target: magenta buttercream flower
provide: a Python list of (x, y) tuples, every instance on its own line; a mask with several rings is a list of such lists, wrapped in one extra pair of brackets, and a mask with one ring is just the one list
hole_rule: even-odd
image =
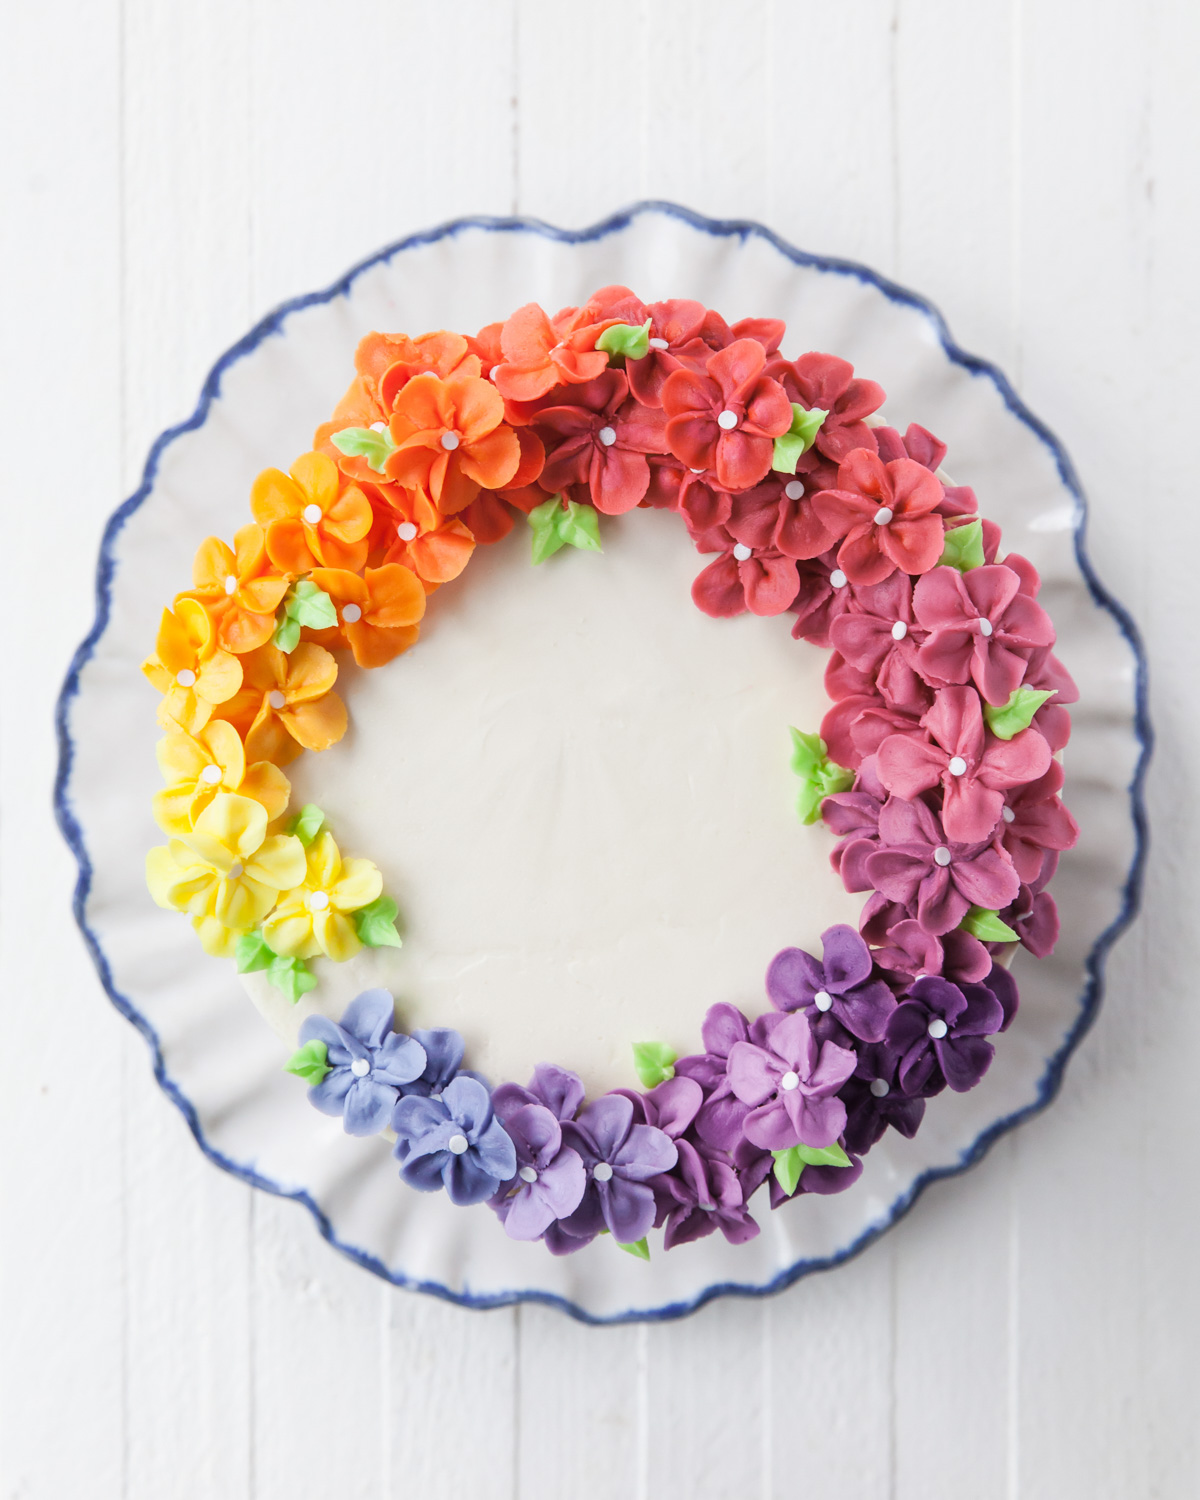
[(804, 1011), (814, 1023), (818, 1014), (829, 1014), (855, 1038), (869, 1042), (880, 1041), (896, 1001), (884, 980), (873, 977), (874, 966), (870, 950), (860, 935), (851, 927), (841, 924), (828, 928), (821, 936), (823, 957), (820, 961), (801, 948), (783, 949), (770, 963), (766, 978), (766, 991), (776, 1009), (785, 1012)]
[(798, 562), (799, 592), (790, 610), (797, 617), (792, 629), (792, 638), (805, 640), (824, 649), (832, 648), (829, 633), (833, 620), (855, 608), (853, 592), (845, 573), (837, 566), (836, 546), (816, 559)]
[(752, 338), (741, 338), (708, 358), (704, 375), (682, 367), (671, 374), (662, 387), (661, 400), (667, 416), (666, 437), (669, 450), (691, 469), (713, 470), (720, 486), (731, 491), (744, 490), (760, 482), (771, 469), (774, 439), (787, 431), (792, 421), (791, 405), (779, 384), (763, 374), (766, 357), (762, 344)]
[(853, 607), (830, 623), (830, 639), (837, 652), (856, 670), (868, 675), (887, 702), (908, 712), (922, 712), (930, 705), (931, 695), (917, 669), (917, 652), (927, 633), (914, 618), (912, 581), (906, 574), (897, 571), (879, 584), (853, 589)]
[(887, 1028), (887, 1044), (900, 1054), (898, 1078), (905, 1093), (920, 1093), (939, 1071), (953, 1091), (964, 1092), (978, 1084), (994, 1056), (994, 1046), (984, 1038), (1000, 1031), (1004, 1023), (1004, 1011), (996, 995), (984, 985), (957, 986), (941, 978), (929, 976), (916, 981), (906, 998), (893, 1014)]
[(841, 541), (836, 562), (852, 584), (875, 584), (898, 569), (911, 575), (924, 574), (935, 566), (944, 547), (944, 522), (935, 512), (942, 499), (942, 485), (926, 468), (907, 458), (884, 464), (873, 450), (861, 448), (851, 451), (840, 464), (837, 488), (819, 493), (812, 500), (818, 516)]
[(874, 950), (873, 957), (878, 967), (894, 976), (893, 981), (899, 988), (906, 989), (911, 980), (928, 975), (938, 975), (957, 983), (981, 982), (991, 969), (993, 959), (984, 944), (958, 927), (938, 938), (925, 931), (915, 919), (905, 919), (893, 925), (888, 931), (883, 945)]
[(829, 354), (809, 352), (790, 362), (780, 359), (772, 361), (766, 372), (781, 383), (789, 399), (809, 410), (820, 409), (828, 413), (816, 436), (814, 448), (837, 464), (842, 461), (853, 449), (875, 449), (873, 430), (863, 420), (881, 406), (885, 398), (884, 389), (873, 381), (855, 378), (852, 364)]
[(842, 878), (846, 889), (851, 892), (871, 890), (874, 886), (866, 872), (866, 858), (879, 847), (878, 821), (887, 792), (876, 779), (874, 757), (869, 757), (861, 766), (853, 789), (849, 792), (833, 794), (822, 801), (821, 810), (823, 821), (840, 840), (830, 855), (831, 866)]
[(885, 900), (906, 907), (915, 906), (916, 919), (926, 931), (938, 937), (957, 927), (972, 905), (995, 911), (1007, 906), (1017, 895), (1021, 884), (1009, 856), (990, 842), (962, 843), (950, 841), (937, 817), (922, 801), (891, 796), (881, 812), (879, 826), (881, 846), (866, 862), (875, 889)]
[(1025, 677), (1029, 656), (1034, 649), (1054, 644), (1054, 625), (1038, 604), (1020, 591), (1021, 579), (1014, 570), (1002, 565), (985, 565), (963, 573), (953, 567), (938, 567), (917, 582), (913, 607), (920, 623), (930, 634), (917, 655), (917, 666), (929, 681), (946, 684), (963, 684), (973, 680), (987, 703), (1003, 706)]
[(733, 1093), (751, 1107), (742, 1126), (745, 1136), (754, 1144), (772, 1152), (803, 1144), (821, 1148), (834, 1144), (845, 1125), (846, 1111), (836, 1092), (855, 1069), (855, 1053), (832, 1042), (817, 1043), (806, 1012), (800, 1009), (781, 1018), (760, 1047), (750, 1042), (736, 1042), (729, 1055), (728, 1074)]
[(875, 755), (883, 741), (890, 735), (897, 733), (916, 735), (920, 733), (918, 716), (890, 705), (877, 693), (851, 696), (836, 702), (821, 721), (820, 736), (826, 743), (829, 757), (837, 764), (853, 769), (858, 768), (866, 757)]
[(570, 388), (571, 404), (546, 407), (538, 413), (534, 427), (546, 450), (545, 464), (538, 482), (550, 495), (586, 482), (595, 508), (606, 514), (622, 514), (636, 507), (646, 494), (651, 476), (646, 454), (665, 451), (662, 415), (628, 400), (628, 383), (624, 372), (611, 368), (594, 379)]
[(1044, 776), (1010, 792), (1006, 799), (1000, 833), (1002, 845), (1009, 854), (1023, 883), (1035, 882), (1041, 874), (1049, 851), (1057, 853), (1073, 847), (1078, 838), (1078, 825), (1058, 796), (1063, 784), (1063, 770), (1058, 762), (1052, 760)]
[(931, 737), (927, 740), (910, 734), (891, 735), (880, 744), (876, 758), (879, 779), (890, 792), (910, 800), (940, 784), (943, 794), (942, 823), (948, 838), (959, 843), (972, 843), (991, 838), (1001, 820), (1005, 791), (1039, 780), (1052, 762), (1049, 747), (1036, 729), (1024, 729), (1005, 742), (986, 732), (978, 693), (970, 687), (953, 687), (937, 691), (933, 707), (919, 721)]

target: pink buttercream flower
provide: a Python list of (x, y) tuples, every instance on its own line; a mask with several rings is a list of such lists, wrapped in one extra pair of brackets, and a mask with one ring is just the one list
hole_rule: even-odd
[(575, 485), (587, 483), (595, 509), (607, 514), (621, 514), (635, 508), (647, 492), (651, 476), (646, 454), (663, 452), (663, 417), (628, 400), (628, 383), (624, 372), (609, 369), (595, 379), (571, 388), (571, 404), (544, 408), (536, 416), (535, 429), (546, 447), (545, 463), (537, 483), (551, 495)]
[(960, 843), (973, 843), (990, 838), (1000, 824), (1006, 790), (1032, 783), (1044, 774), (1052, 761), (1048, 744), (1036, 730), (1028, 727), (1005, 742), (986, 732), (978, 693), (966, 686), (938, 690), (933, 706), (919, 722), (932, 738), (928, 741), (906, 733), (885, 738), (877, 751), (877, 772), (882, 783), (892, 794), (912, 799), (940, 784), (944, 794), (942, 821), (948, 838)]
[(1052, 645), (1055, 639), (1052, 621), (1035, 601), (1020, 592), (1021, 579), (1014, 570), (1002, 565), (985, 565), (963, 573), (952, 567), (938, 567), (919, 581), (914, 592), (914, 607), (918, 620), (931, 633), (917, 657), (918, 669), (933, 683), (960, 684), (973, 680), (988, 703), (1002, 706), (1023, 682), (1032, 650)]
[(1001, 827), (1001, 843), (1010, 856), (1021, 880), (1027, 884), (1038, 880), (1044, 869), (1049, 852), (1059, 853), (1073, 847), (1078, 838), (1078, 825), (1058, 796), (1063, 784), (1063, 770), (1058, 762), (1052, 760), (1043, 776), (1011, 791), (1006, 799)]
[(832, 1042), (817, 1043), (806, 1012), (801, 1009), (782, 1016), (766, 1035), (763, 1046), (738, 1041), (729, 1053), (728, 1071), (732, 1092), (751, 1108), (742, 1125), (745, 1136), (753, 1144), (767, 1150), (782, 1150), (801, 1144), (822, 1148), (832, 1145), (845, 1127), (846, 1109), (835, 1093), (854, 1071), (855, 1053)]
[(866, 757), (874, 755), (883, 741), (892, 733), (919, 735), (919, 719), (916, 715), (891, 706), (876, 692), (847, 698), (835, 703), (822, 720), (819, 734), (826, 743), (829, 757), (837, 764), (853, 769), (858, 768)]
[(662, 406), (667, 416), (666, 437), (669, 450), (691, 469), (713, 469), (720, 487), (733, 491), (748, 489), (770, 472), (774, 439), (787, 431), (792, 421), (791, 406), (780, 385), (763, 374), (766, 358), (762, 344), (752, 338), (741, 338), (708, 358), (704, 375), (681, 367), (670, 375), (661, 389)]
[(924, 931), (916, 920), (906, 919), (890, 928), (885, 945), (873, 950), (875, 962), (893, 977), (893, 982), (903, 990), (915, 978), (927, 975), (939, 975), (957, 984), (982, 982), (988, 975), (993, 965), (992, 956), (982, 942), (961, 929), (955, 929), (938, 938)]
[(912, 602), (912, 583), (906, 574), (898, 571), (880, 583), (854, 590), (854, 608), (831, 623), (830, 638), (834, 647), (851, 666), (868, 675), (889, 704), (909, 712), (924, 712), (932, 698), (916, 667), (916, 654), (927, 633), (915, 620)]
[(814, 448), (839, 464), (854, 449), (875, 449), (875, 437), (863, 419), (877, 410), (886, 398), (883, 388), (873, 381), (854, 378), (853, 366), (844, 360), (828, 354), (810, 352), (791, 362), (780, 359), (771, 362), (766, 373), (781, 383), (789, 399), (810, 410), (821, 409), (828, 413), (815, 439)]
[(909, 575), (924, 574), (936, 565), (944, 545), (944, 522), (934, 513), (942, 498), (941, 483), (925, 468), (907, 457), (885, 465), (873, 451), (861, 448), (850, 452), (839, 467), (838, 488), (816, 494), (813, 503), (819, 517), (841, 541), (837, 556), (838, 566), (853, 584), (873, 584), (881, 581), (898, 568)]
[[(889, 427), (880, 427), (873, 429), (879, 455), (885, 463), (907, 456), (936, 474), (946, 454), (946, 445), (927, 430), (913, 422), (902, 437), (896, 429)], [(936, 512), (947, 518), (973, 516), (979, 507), (974, 491), (968, 486), (948, 486), (943, 481), (943, 499)]]

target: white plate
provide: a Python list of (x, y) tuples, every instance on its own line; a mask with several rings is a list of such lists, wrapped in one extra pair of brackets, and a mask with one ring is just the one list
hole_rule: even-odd
[[(677, 1316), (724, 1292), (766, 1293), (853, 1255), (898, 1219), (930, 1181), (965, 1169), (1002, 1133), (1049, 1102), (1099, 1002), (1104, 955), (1135, 912), (1143, 847), (1140, 781), (1149, 746), (1140, 649), (1132, 622), (1096, 581), (1082, 548), (1083, 499), (1066, 453), (993, 367), (958, 350), (932, 306), (862, 267), (803, 254), (755, 224), (714, 222), (661, 203), (641, 206), (584, 232), (563, 232), (532, 221), (468, 220), (413, 237), (365, 262), (327, 291), (297, 299), (270, 315), (215, 365), (193, 417), (155, 442), (141, 488), (112, 516), (101, 547), (98, 621), (76, 655), (60, 701), (59, 823), (81, 866), (75, 913), (110, 998), (150, 1043), (157, 1077), (211, 1159), (247, 1182), (304, 1203), (329, 1241), (379, 1276), (474, 1307), (540, 1299), (594, 1322)], [(399, 1185), (385, 1140), (356, 1141), (308, 1106), (295, 1080), (281, 1073), (280, 1043), (255, 1012), (230, 965), (204, 959), (187, 924), (149, 904), (142, 871), (146, 848), (159, 840), (147, 806), (155, 783), (153, 702), (140, 673), (164, 598), (186, 581), (198, 539), (245, 524), (248, 481), (259, 468), (289, 460), (342, 390), (356, 340), (369, 328), (477, 327), (534, 298), (554, 310), (609, 282), (629, 283), (646, 299), (690, 295), (735, 317), (743, 310), (782, 316), (804, 347), (835, 351), (885, 387), (892, 421), (921, 420), (948, 443), (951, 473), (977, 490), (983, 511), (1040, 570), (1062, 657), (1080, 684), (1064, 793), (1083, 830), (1078, 847), (1063, 859), (1053, 888), (1064, 930), (1056, 955), (1039, 963), (1018, 957), (1022, 1009), (980, 1088), (934, 1101), (914, 1142), (889, 1133), (870, 1154), (861, 1181), (838, 1197), (806, 1197), (763, 1217), (763, 1234), (735, 1250), (718, 1235), (640, 1263), (602, 1239), (564, 1260), (508, 1239), (487, 1209), (462, 1210)]]

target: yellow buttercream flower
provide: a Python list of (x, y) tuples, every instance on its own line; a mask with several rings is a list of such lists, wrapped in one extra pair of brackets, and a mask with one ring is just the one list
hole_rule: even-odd
[(225, 720), (212, 720), (194, 737), (177, 729), (158, 742), (156, 750), (159, 767), (168, 786), (153, 797), (153, 812), (162, 830), (170, 835), (181, 838), (192, 832), (198, 818), (219, 794), (234, 793), (262, 804), (270, 822), (282, 815), (290, 797), (290, 782), (278, 767), (265, 760), (247, 767), (242, 741), (233, 725)]
[(338, 962), (353, 957), (362, 946), (350, 914), (372, 903), (382, 892), (382, 874), (371, 861), (355, 858), (343, 860), (332, 836), (324, 831), (309, 845), (303, 883), (285, 893), (263, 926), (263, 936), (274, 952), (282, 956), (308, 959), (322, 953)]
[(242, 685), (242, 668), (236, 657), (218, 648), (212, 620), (198, 601), (182, 596), (177, 599), (174, 611), (164, 609), (156, 643), (156, 654), (145, 661), (141, 669), (153, 686), (165, 695), (159, 709), (159, 722), (165, 730), (180, 727), (187, 733), (195, 734), (210, 720), (214, 706), (232, 699)]
[(231, 793), (219, 793), (198, 816), (193, 830), (149, 851), (146, 862), (147, 885), (157, 905), (190, 914), (208, 951), (228, 953), (233, 941), (214, 932), (212, 920), (235, 936), (256, 926), (274, 907), (281, 891), (290, 890), (306, 877), (304, 848), (296, 837), (284, 835), (267, 836), (268, 816), (265, 808), (257, 801)]

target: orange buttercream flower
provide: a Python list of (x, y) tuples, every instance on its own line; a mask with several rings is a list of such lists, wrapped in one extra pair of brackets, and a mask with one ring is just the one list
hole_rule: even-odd
[(492, 385), (478, 377), (457, 377), (444, 381), (428, 374), (409, 381), (397, 395), (388, 430), (396, 448), (384, 465), (387, 477), (407, 489), (423, 491), (444, 515), (453, 515), (470, 503), (482, 488), (501, 489), (516, 474), (522, 453), (517, 435), (504, 421), (504, 403)]
[(193, 736), (206, 725), (216, 706), (233, 698), (242, 683), (243, 671), (237, 657), (218, 649), (214, 624), (200, 602), (182, 595), (176, 600), (174, 612), (164, 609), (156, 642), (156, 654), (141, 665), (146, 678), (164, 695), (157, 719), (163, 728), (180, 728)]
[(538, 304), (532, 302), (515, 311), (503, 326), (500, 340), (505, 362), (494, 368), (490, 375), (497, 389), (506, 399), (519, 402), (535, 400), (559, 383), (583, 383), (601, 374), (608, 366), (608, 355), (594, 347), (601, 334), (619, 320), (611, 318), (596, 321), (591, 306), (564, 309), (552, 321)]
[(367, 568), (362, 577), (346, 570), (315, 569), (311, 579), (330, 596), (336, 606), (342, 634), (352, 650), (357, 664), (366, 668), (382, 666), (415, 643), (419, 634), (418, 623), (425, 612), (426, 594), (417, 577), (407, 567), (391, 564), (377, 569)]
[(246, 762), (270, 761), (279, 766), (289, 764), (303, 749), (322, 750), (341, 739), (348, 725), (345, 704), (332, 689), (339, 670), (331, 653), (313, 642), (302, 642), (288, 656), (269, 643), (240, 659), (244, 676), (241, 690), (220, 711), (219, 718), (228, 719), (243, 736)]
[(198, 549), (193, 564), (193, 588), (186, 596), (200, 601), (215, 624), (219, 645), (232, 653), (243, 654), (268, 641), (275, 627), (275, 612), (288, 589), (289, 578), (270, 571), (263, 528), (252, 523), (237, 530), (233, 550), (217, 537), (208, 537)]
[(265, 528), (267, 553), (273, 563), (287, 573), (303, 574), (320, 565), (358, 570), (365, 560), (372, 517), (370, 505), (362, 491), (353, 483), (342, 485), (337, 465), (325, 453), (309, 452), (296, 460), (287, 476), (275, 468), (261, 472), (252, 486), (251, 507), (256, 521)]
[(474, 500), (461, 512), (461, 518), (479, 544), (489, 545), (502, 539), (513, 527), (513, 515), (510, 506), (526, 514), (545, 501), (546, 492), (535, 484), (545, 464), (545, 452), (541, 439), (530, 427), (515, 428), (521, 451), (521, 459), (516, 473), (504, 488), (496, 492), (481, 490)]
[(376, 528), (372, 538), (373, 550), (383, 564), (401, 564), (416, 574), (428, 595), (463, 571), (475, 547), (475, 537), (460, 519), (443, 516), (429, 499), (419, 491), (408, 491), (397, 485), (386, 484), (372, 488), (373, 497), (379, 501), (376, 507)]

